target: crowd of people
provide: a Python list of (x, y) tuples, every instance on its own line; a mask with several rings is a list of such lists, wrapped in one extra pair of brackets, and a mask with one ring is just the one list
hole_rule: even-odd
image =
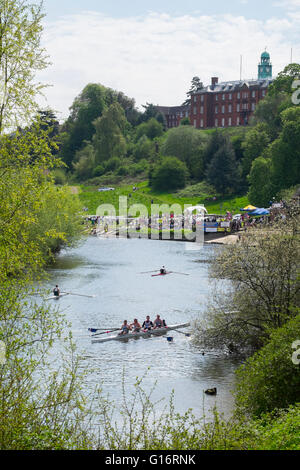
[(125, 335), (129, 333), (131, 331), (133, 334), (138, 333), (142, 331), (145, 332), (149, 331), (153, 329), (157, 329), (165, 327), (167, 327), (165, 320), (161, 319), (160, 315), (158, 313), (154, 321), (151, 321), (149, 314), (148, 316), (147, 314), (146, 318), (142, 324), (142, 326), (139, 322), (138, 319), (135, 318), (133, 322), (130, 325), (127, 320), (124, 320), (124, 321), (120, 329), (119, 335)]

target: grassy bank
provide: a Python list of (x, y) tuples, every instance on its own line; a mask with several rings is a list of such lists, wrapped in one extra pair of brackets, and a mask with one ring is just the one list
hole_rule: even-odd
[(216, 200), (212, 200), (214, 195), (208, 187), (201, 184), (190, 186), (181, 191), (176, 193), (156, 192), (149, 188), (146, 182), (142, 182), (135, 185), (137, 190), (133, 192), (133, 185), (128, 185), (113, 186), (115, 191), (98, 192), (98, 187), (81, 185), (79, 188), (79, 197), (83, 207), (88, 208), (88, 213), (92, 215), (96, 213), (98, 207), (103, 204), (112, 204), (116, 209), (118, 214), (119, 202), (119, 196), (126, 196), (128, 199), (128, 207), (137, 204), (141, 204), (145, 206), (150, 214), (151, 204), (169, 204), (167, 205), (179, 204), (183, 209), (185, 204), (204, 204), (210, 214), (223, 214), (227, 211), (231, 211), (235, 213), (239, 213), (241, 208), (249, 204), (248, 198), (245, 196), (238, 197), (234, 196), (230, 197), (223, 197), (216, 195)]

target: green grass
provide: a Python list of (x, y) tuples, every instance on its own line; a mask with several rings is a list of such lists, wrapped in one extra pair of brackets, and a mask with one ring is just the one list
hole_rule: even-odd
[(211, 189), (208, 185), (201, 183), (197, 185), (190, 186), (179, 192), (173, 193), (159, 192), (155, 192), (147, 186), (147, 182), (142, 182), (135, 185), (139, 189), (133, 193), (133, 185), (126, 185), (114, 186), (116, 191), (104, 192), (98, 192), (96, 186), (80, 186), (79, 197), (83, 207), (87, 207), (89, 215), (96, 214), (97, 208), (103, 204), (112, 204), (116, 209), (117, 215), (119, 211), (119, 196), (126, 196), (127, 200), (128, 208), (136, 204), (142, 204), (147, 208), (149, 215), (151, 212), (151, 203), (160, 205), (165, 204), (171, 205), (178, 204), (183, 208), (185, 204), (204, 204), (209, 213), (218, 214), (225, 214), (227, 210), (231, 211), (235, 213), (239, 213), (241, 208), (249, 204), (247, 196), (239, 197), (230, 197), (222, 198), (217, 196), (217, 201), (207, 201), (206, 199), (212, 196)]

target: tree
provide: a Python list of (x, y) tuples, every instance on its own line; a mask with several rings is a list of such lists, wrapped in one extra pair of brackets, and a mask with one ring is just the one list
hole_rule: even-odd
[(250, 173), (252, 162), (257, 158), (263, 154), (263, 152), (267, 147), (270, 142), (270, 138), (265, 123), (259, 123), (248, 132), (242, 144), (243, 151), (244, 153), (242, 161), (243, 176), (246, 177)]
[(190, 90), (187, 93), (187, 98), (185, 102), (184, 101), (183, 106), (190, 105), (191, 103), (191, 95), (199, 90), (203, 89), (203, 84), (198, 76), (196, 76), (192, 78)]
[[(235, 246), (224, 249), (220, 254), (216, 256), (211, 266), (211, 277), (216, 280), (216, 292), (212, 308), (205, 320), (199, 320), (196, 337), (199, 344), (208, 348), (227, 348), (232, 352), (261, 348), (269, 339), (272, 331), (283, 326), (286, 322), (295, 317), (300, 306), (299, 291), (300, 287), (299, 268), (300, 257), (299, 234), (297, 230), (299, 223), (299, 210), (293, 213), (292, 207), (288, 212), (292, 215), (270, 227), (260, 227), (249, 229)], [(228, 282), (225, 293), (221, 286), (225, 278)]]
[(233, 148), (229, 138), (226, 138), (224, 144), (217, 150), (208, 166), (206, 173), (208, 182), (214, 186), (217, 191), (223, 195), (233, 193), (233, 194), (238, 192), (240, 188), (241, 178), (241, 167), (237, 164)]
[(165, 141), (162, 146), (162, 154), (168, 156), (174, 156), (183, 161), (187, 166), (192, 176), (199, 180), (203, 179), (204, 174), (203, 169), (203, 157), (207, 140), (207, 135), (193, 127), (187, 126), (180, 126), (180, 127), (169, 130)]
[(147, 120), (148, 121), (142, 123), (136, 128), (136, 132), (135, 139), (138, 140), (144, 135), (145, 136), (152, 140), (157, 137), (160, 137), (163, 133), (163, 125), (160, 123), (154, 118), (151, 118)]
[(37, 108), (36, 97), (41, 92), (43, 85), (34, 82), (35, 76), (37, 71), (42, 70), (48, 65), (46, 56), (44, 50), (41, 46), (42, 20), (44, 16), (42, 12), (42, 3), (38, 4), (34, 4), (30, 3), (26, 0), (0, 0), (0, 135), (4, 129), (8, 129), (25, 122)]
[(186, 179), (188, 175), (188, 170), (185, 164), (177, 158), (169, 156), (171, 157), (164, 157), (160, 163), (156, 165), (151, 175), (151, 181), (152, 185), (155, 190), (173, 190), (185, 187)]
[(96, 84), (88, 84), (74, 101), (70, 109), (71, 112), (69, 117), (63, 127), (63, 132), (65, 132), (63, 139), (63, 143), (60, 156), (67, 165), (70, 166), (75, 157), (76, 152), (81, 149), (86, 141), (91, 141), (92, 138), (95, 132), (95, 128), (93, 124), (96, 119), (101, 116), (106, 107), (105, 98), (105, 89), (102, 85)]
[(259, 207), (263, 207), (268, 206), (270, 201), (274, 195), (274, 189), (272, 183), (272, 163), (271, 159), (262, 157), (258, 157), (253, 161), (248, 179), (249, 183), (249, 188), (248, 197), (251, 203)]
[(128, 124), (124, 111), (118, 103), (113, 103), (103, 114), (103, 116), (97, 119), (94, 123), (95, 129), (96, 131), (93, 138), (93, 142), (96, 158), (96, 164), (102, 163), (104, 161), (108, 160), (113, 157), (122, 158), (126, 153), (126, 140), (125, 135)]
[(271, 96), (276, 96), (281, 93), (285, 93), (291, 95), (294, 91), (292, 87), (293, 81), (300, 78), (300, 65), (296, 63), (293, 63), (286, 66), (283, 71), (280, 72), (276, 78), (272, 83), (269, 88), (268, 93)]

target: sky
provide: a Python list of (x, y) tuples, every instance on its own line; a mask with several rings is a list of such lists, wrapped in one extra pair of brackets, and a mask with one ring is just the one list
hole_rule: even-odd
[(193, 77), (198, 76), (205, 85), (209, 84), (213, 75), (219, 77), (219, 81), (238, 80), (240, 76), (240, 65), (242, 56), (242, 79), (257, 78), (257, 67), (262, 52), (266, 49), (270, 53), (275, 77), (291, 60), (291, 52), (293, 62), (300, 63), (300, 0), (234, 0), (230, 1), (174, 0), (77, 0), (44, 0), (44, 24), (43, 45), (49, 55), (51, 65), (37, 77), (40, 81), (49, 85), (45, 93), (46, 99), (40, 100), (40, 106), (54, 109), (61, 122), (68, 117), (70, 105), (88, 83), (98, 83), (122, 92), (134, 99), (138, 108), (147, 103), (171, 106), (181, 105), (185, 99)]

